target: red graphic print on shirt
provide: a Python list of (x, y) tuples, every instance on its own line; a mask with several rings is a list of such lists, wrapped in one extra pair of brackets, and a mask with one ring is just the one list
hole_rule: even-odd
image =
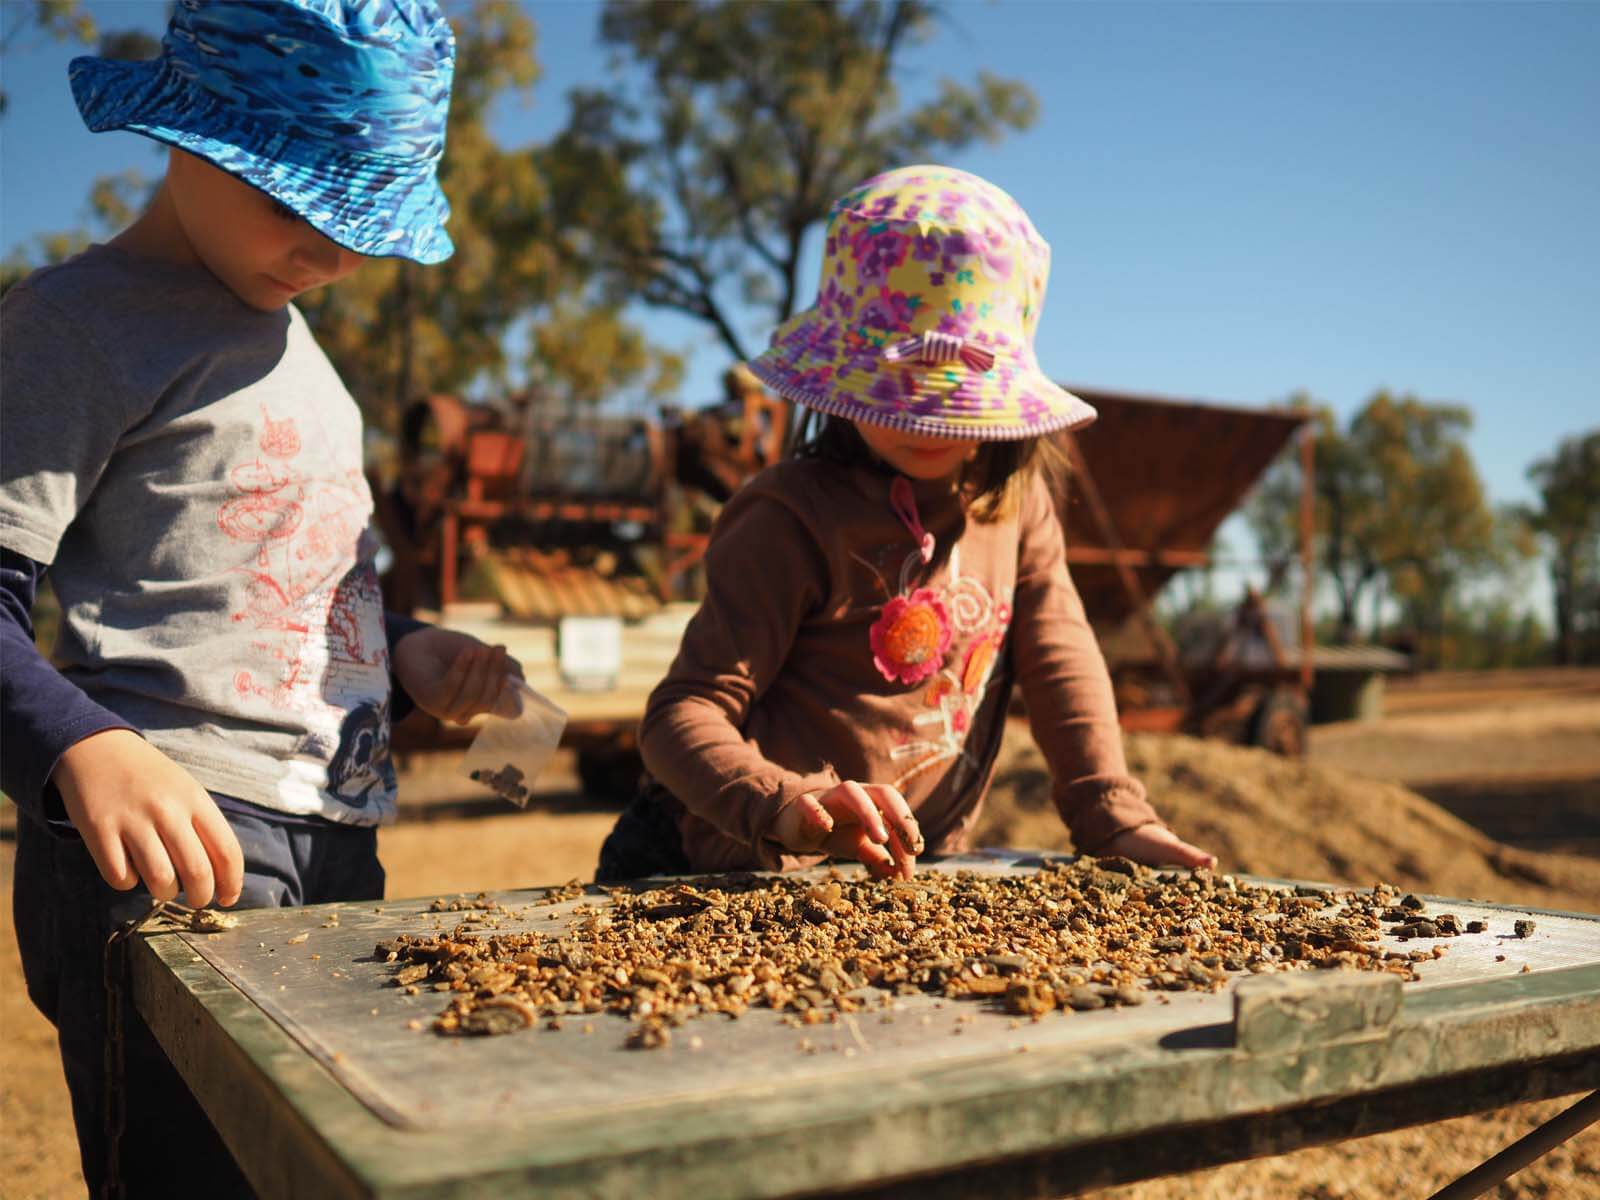
[(231, 617), (265, 635), (253, 644), (267, 662), (235, 673), (234, 688), (241, 697), (256, 697), (281, 710), (305, 711), (339, 705), (339, 696), (347, 691), (372, 692), (358, 677), (386, 667), (387, 651), (381, 635), (381, 604), (373, 571), (357, 569), (359, 544), (366, 528), (371, 498), (359, 469), (318, 479), (296, 468), (304, 446), (294, 418), (276, 419), (264, 412), (257, 457), (235, 465), (229, 475), (232, 494), (220, 507), (216, 520), (223, 534), (253, 551), (236, 569), (247, 573), (244, 604)]

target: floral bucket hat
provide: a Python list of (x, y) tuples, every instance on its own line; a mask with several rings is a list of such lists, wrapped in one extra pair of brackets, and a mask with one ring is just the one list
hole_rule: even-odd
[(1047, 284), (1050, 250), (1020, 206), (1008, 194), (979, 177), (949, 167), (926, 165), (894, 170), (866, 181), (836, 202), (828, 220), (822, 273), (816, 303), (777, 328), (769, 349), (749, 364), (761, 381), (791, 400), (834, 416), (935, 436), (991, 440), (1019, 439), (1084, 426), (1097, 417), (1094, 408), (1048, 379), (1038, 367), (1032, 344)]
[(142, 62), (79, 57), (68, 66), (73, 95), (90, 131), (130, 130), (192, 153), (273, 197), (334, 242), (357, 253), (434, 263), (449, 257), (454, 247), (444, 227), (450, 208), (437, 182), (455, 60), (455, 37), (433, 0), (183, 0), (176, 6), (158, 58)]

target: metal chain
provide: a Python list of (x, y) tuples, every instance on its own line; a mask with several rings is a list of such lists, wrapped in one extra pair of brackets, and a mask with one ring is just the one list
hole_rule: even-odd
[(120, 1148), (126, 1124), (126, 1099), (124, 1013), (125, 985), (127, 973), (127, 944), (132, 935), (164, 913), (169, 906), (158, 899), (143, 916), (129, 921), (115, 930), (107, 940), (104, 953), (104, 983), (106, 1006), (106, 1032), (104, 1050), (104, 1101), (103, 1124), (105, 1155), (105, 1171), (100, 1193), (102, 1200), (124, 1200), (125, 1184), (122, 1177)]

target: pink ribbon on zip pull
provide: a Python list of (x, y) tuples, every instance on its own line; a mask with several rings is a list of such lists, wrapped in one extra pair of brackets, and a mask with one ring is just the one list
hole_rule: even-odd
[(895, 513), (911, 534), (918, 545), (922, 563), (932, 562), (935, 550), (935, 540), (932, 534), (926, 531), (921, 523), (911, 483), (905, 476), (897, 476), (891, 485), (890, 502)]
[(884, 358), (889, 361), (913, 360), (927, 365), (961, 362), (972, 370), (986, 372), (994, 366), (996, 356), (989, 349), (969, 342), (962, 336), (934, 331), (927, 331), (904, 339), (887, 347), (884, 352)]

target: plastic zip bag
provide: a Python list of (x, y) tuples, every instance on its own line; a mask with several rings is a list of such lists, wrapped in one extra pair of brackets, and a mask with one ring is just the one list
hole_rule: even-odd
[(520, 808), (526, 806), (533, 784), (558, 747), (569, 716), (565, 711), (518, 679), (514, 689), (520, 703), (520, 714), (512, 719), (490, 715), (466, 752), (462, 766), (470, 778), (488, 787), (504, 799)]

